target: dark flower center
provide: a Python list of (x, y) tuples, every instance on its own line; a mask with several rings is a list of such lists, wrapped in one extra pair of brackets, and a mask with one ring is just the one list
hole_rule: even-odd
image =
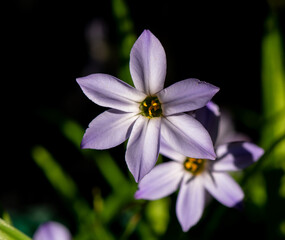
[(143, 102), (142, 102), (140, 106), (141, 114), (146, 117), (151, 118), (156, 117), (160, 117), (162, 114), (161, 104), (156, 96), (147, 96)]
[(206, 160), (204, 159), (187, 158), (184, 163), (184, 166), (185, 170), (189, 171), (190, 172), (194, 175), (198, 175), (199, 174), (204, 170), (205, 166), (205, 164)]

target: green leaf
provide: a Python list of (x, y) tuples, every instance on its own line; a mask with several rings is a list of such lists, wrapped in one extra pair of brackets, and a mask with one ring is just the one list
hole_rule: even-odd
[(93, 210), (84, 199), (79, 196), (79, 192), (76, 185), (69, 175), (65, 173), (61, 167), (53, 157), (43, 146), (37, 146), (32, 149), (32, 156), (37, 164), (41, 168), (52, 185), (57, 191), (64, 199), (65, 201), (72, 209), (77, 216), (78, 222), (79, 233), (78, 237), (80, 240), (91, 239), (113, 240), (114, 238), (110, 232), (103, 225), (100, 220), (95, 214)]
[[(262, 146), (267, 149), (277, 139), (285, 134), (285, 84), (284, 61), (284, 51), (282, 43), (282, 37), (279, 29), (278, 28), (277, 21), (275, 17), (271, 15), (267, 20), (266, 24), (266, 32), (263, 38), (262, 45), (262, 78), (263, 100), (263, 107), (265, 124), (262, 130)], [(270, 156), (270, 166), (280, 167), (280, 165), (284, 159), (285, 155), (285, 140), (274, 149), (274, 153)]]
[(18, 230), (7, 223), (4, 220), (0, 219), (0, 240), (31, 240), (31, 238), (30, 238), (23, 233)]
[(49, 152), (44, 148), (40, 146), (37, 146), (32, 149), (32, 154), (33, 158), (35, 161), (44, 172), (46, 176), (57, 191), (67, 199), (71, 199), (75, 198), (77, 194), (77, 190), (75, 185), (71, 178), (65, 174), (64, 170), (61, 167), (53, 158)]
[(163, 198), (158, 200), (149, 202), (146, 208), (146, 214), (148, 221), (152, 227), (155, 232), (160, 235), (164, 234), (166, 232), (170, 217), (169, 214), (169, 204), (170, 206), (169, 198)]
[(113, 15), (116, 21), (120, 37), (119, 50), (120, 48), (119, 57), (120, 57), (119, 62), (120, 60), (119, 78), (121, 79), (132, 86), (134, 86), (131, 77), (129, 69), (129, 58), (131, 49), (136, 39), (136, 35), (134, 34), (134, 30), (133, 23), (130, 17), (129, 10), (124, 0), (112, 0), (112, 3)]

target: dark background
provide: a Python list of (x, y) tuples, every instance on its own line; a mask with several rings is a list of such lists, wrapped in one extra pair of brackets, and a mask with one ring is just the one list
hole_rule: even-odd
[[(4, 45), (4, 59), (2, 95), (2, 117), (4, 121), (4, 143), (1, 161), (1, 181), (0, 204), (4, 208), (12, 211), (28, 213), (33, 206), (50, 205), (59, 215), (68, 216), (68, 211), (56, 195), (45, 177), (31, 158), (31, 148), (39, 143), (47, 147), (79, 185), (83, 195), (91, 202), (93, 197), (90, 192), (100, 174), (94, 165), (88, 162), (78, 162), (79, 153), (68, 143), (45, 115), (49, 111), (59, 113), (74, 119), (85, 127), (103, 108), (98, 107), (86, 98), (75, 81), (76, 78), (92, 72), (103, 72), (116, 76), (120, 64), (118, 44), (119, 40), (118, 27), (112, 13), (111, 1), (88, 1), (22, 0), (11, 3), (4, 28), (4, 39), (8, 41)], [(220, 91), (214, 99), (219, 104), (229, 107), (237, 118), (237, 125), (240, 129), (250, 133), (253, 139), (258, 139), (258, 132), (245, 126), (239, 119), (240, 109), (246, 109), (260, 115), (262, 110), (260, 78), (261, 66), (261, 40), (264, 33), (264, 24), (272, 8), (278, 19), (284, 35), (284, 5), (278, 5), (278, 2), (254, 1), (149, 1), (127, 1), (127, 2), (137, 37), (145, 29), (150, 29), (158, 38), (166, 50), (168, 69), (166, 85), (187, 78), (194, 77), (220, 87)], [(109, 57), (101, 64), (92, 62), (85, 32), (93, 20), (102, 22), (105, 30), (105, 39), (110, 51)], [(257, 236), (262, 238), (265, 231), (262, 223), (249, 225)], [(122, 150), (117, 148), (110, 153)], [(125, 160), (120, 158), (123, 166)]]

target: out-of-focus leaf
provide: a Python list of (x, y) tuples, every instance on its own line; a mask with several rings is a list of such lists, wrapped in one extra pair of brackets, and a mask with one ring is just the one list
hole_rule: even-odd
[(129, 61), (130, 51), (136, 39), (133, 28), (133, 23), (130, 18), (128, 8), (124, 0), (112, 0), (112, 3), (113, 15), (116, 21), (120, 37), (119, 49), (120, 49), (120, 64), (119, 78), (131, 85), (134, 86), (130, 75), (129, 66)]
[(285, 220), (281, 222), (279, 228), (280, 228), (280, 232), (285, 238)]
[(139, 215), (141, 214), (135, 214), (131, 216), (130, 220), (129, 220), (124, 232), (120, 239), (120, 240), (124, 240), (129, 239), (129, 236), (134, 232), (135, 228), (136, 228), (141, 216)]
[(31, 238), (30, 238), (23, 233), (18, 230), (7, 223), (4, 220), (0, 219), (0, 240), (31, 240)]
[(102, 174), (113, 189), (116, 192), (124, 190), (124, 188), (128, 188), (130, 187), (130, 183), (129, 182), (123, 174), (114, 160), (111, 156), (107, 151), (96, 151), (96, 153), (94, 156), (95, 161)]
[(169, 221), (170, 216), (169, 215), (169, 198), (163, 198), (158, 200), (149, 202), (146, 208), (146, 216), (150, 225), (157, 234), (161, 235), (165, 233), (166, 232)]
[(44, 148), (40, 146), (37, 146), (33, 148), (32, 153), (33, 158), (38, 165), (44, 172), (46, 176), (55, 189), (62, 195), (66, 198), (68, 199), (72, 199), (76, 198), (77, 194), (77, 190), (75, 185), (71, 178), (66, 174), (65, 173), (58, 163), (54, 160), (50, 153)]
[(72, 208), (78, 219), (79, 227), (80, 240), (87, 240), (92, 238), (97, 239), (108, 240), (112, 240), (114, 239), (111, 233), (106, 230), (94, 212), (90, 207), (86, 201), (79, 196), (79, 192), (76, 185), (73, 181), (64, 171), (61, 167), (47, 150), (41, 146), (37, 146), (32, 149), (32, 156), (37, 164), (41, 168), (52, 185), (64, 199)]
[(261, 174), (260, 173), (256, 173), (258, 174), (253, 175), (248, 179), (245, 190), (246, 194), (247, 197), (257, 206), (261, 207), (265, 205), (267, 200), (267, 195), (265, 186), (265, 182)]
[[(265, 124), (262, 130), (262, 146), (267, 149), (276, 139), (285, 134), (285, 84), (284, 61), (282, 41), (280, 30), (278, 28), (276, 19), (272, 16), (267, 19), (266, 32), (263, 38), (262, 47), (262, 79), (263, 101), (263, 105)], [(284, 161), (285, 155), (285, 139), (274, 150), (268, 162), (271, 166), (280, 167), (280, 163)]]
[(84, 129), (78, 124), (74, 121), (66, 119), (64, 119), (62, 123), (62, 125), (61, 129), (66, 138), (70, 140), (75, 146), (79, 147), (81, 143), (82, 137), (84, 133)]
[(7, 224), (12, 225), (12, 220), (9, 213), (5, 211), (3, 213), (3, 219)]
[(156, 236), (155, 236), (151, 230), (150, 226), (144, 221), (140, 221), (138, 225), (138, 231), (141, 237), (141, 239), (154, 240), (160, 239)]
[(279, 191), (279, 195), (283, 198), (285, 198), (285, 173), (281, 179)]

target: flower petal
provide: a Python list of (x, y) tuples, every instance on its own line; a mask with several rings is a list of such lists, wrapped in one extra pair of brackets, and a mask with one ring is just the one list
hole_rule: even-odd
[(194, 158), (215, 159), (216, 156), (214, 151), (212, 142), (209, 134), (203, 126), (195, 119), (189, 115), (185, 114), (181, 114), (177, 115), (169, 116), (162, 118), (162, 123), (161, 132), (162, 136), (165, 141), (169, 146), (185, 156)]
[(72, 237), (68, 229), (63, 225), (59, 223), (55, 222), (49, 222), (42, 224), (37, 230), (34, 235), (33, 240), (71, 240), (72, 238)]
[(160, 138), (161, 118), (155, 118), (149, 119), (141, 115), (136, 121), (133, 127), (128, 143), (126, 153), (126, 160), (128, 167), (130, 171), (133, 175), (136, 182), (140, 181), (155, 165), (159, 154)]
[(180, 162), (184, 162), (186, 160), (186, 156), (176, 151), (166, 143), (166, 141), (161, 136), (160, 147), (160, 154), (161, 154), (169, 158), (170, 159)]
[(135, 194), (135, 199), (144, 199), (153, 200), (162, 198), (172, 193), (177, 190), (182, 179), (184, 173), (183, 169), (183, 165), (173, 161), (163, 163), (156, 166), (140, 181), (138, 186), (139, 190)]
[(216, 151), (217, 155), (217, 159), (213, 164), (213, 171), (237, 171), (244, 168), (248, 167), (250, 165), (255, 162), (263, 155), (264, 151), (263, 149), (252, 143), (246, 142), (232, 142), (234, 143), (225, 144), (218, 147)]
[(208, 103), (211, 99), (220, 89), (215, 86), (205, 82), (203, 82), (197, 79), (185, 79), (187, 80), (180, 81), (160, 91), (157, 95), (162, 105), (163, 114), (166, 116), (174, 114), (179, 113), (195, 110), (204, 106)]
[(120, 144), (126, 140), (129, 136), (133, 125), (135, 121), (138, 117), (138, 115), (133, 113), (126, 113), (115, 109), (111, 109), (104, 112), (98, 116), (90, 123), (88, 128), (85, 133), (81, 144), (81, 148), (104, 149), (112, 148)]
[(213, 197), (223, 204), (228, 207), (233, 207), (240, 203), (242, 200), (244, 196), (244, 194), (241, 188), (227, 173), (217, 172), (212, 172), (210, 176), (210, 174), (203, 174), (204, 180), (204, 185), (205, 187)]
[(122, 111), (129, 112), (139, 112), (139, 103), (145, 99), (146, 95), (122, 81), (110, 75), (104, 74), (93, 74), (88, 76), (76, 79), (85, 95), (91, 100), (100, 106), (114, 108)]
[(211, 101), (209, 102), (208, 102), (206, 106), (195, 111), (195, 117), (206, 129), (209, 133), (214, 144), (216, 142), (219, 127), (220, 117), (220, 112), (219, 108), (216, 104)]
[(188, 231), (189, 229), (199, 221), (202, 215), (204, 207), (205, 201), (205, 191), (201, 181), (199, 177), (195, 177), (190, 179), (184, 176), (178, 196), (176, 206), (176, 214), (182, 228), (184, 232)]
[(134, 44), (131, 51), (130, 56), (130, 70), (133, 81), (136, 88), (141, 91), (149, 95), (154, 94), (158, 92), (163, 89), (166, 73), (166, 57), (164, 49), (159, 41), (149, 30), (145, 30), (140, 36)]
[(250, 141), (250, 138), (244, 134), (236, 131), (234, 126), (234, 122), (230, 113), (230, 112), (224, 109), (223, 108), (221, 112), (220, 125), (219, 123), (218, 135), (215, 144), (217, 146), (227, 143), (233, 142), (244, 141)]

